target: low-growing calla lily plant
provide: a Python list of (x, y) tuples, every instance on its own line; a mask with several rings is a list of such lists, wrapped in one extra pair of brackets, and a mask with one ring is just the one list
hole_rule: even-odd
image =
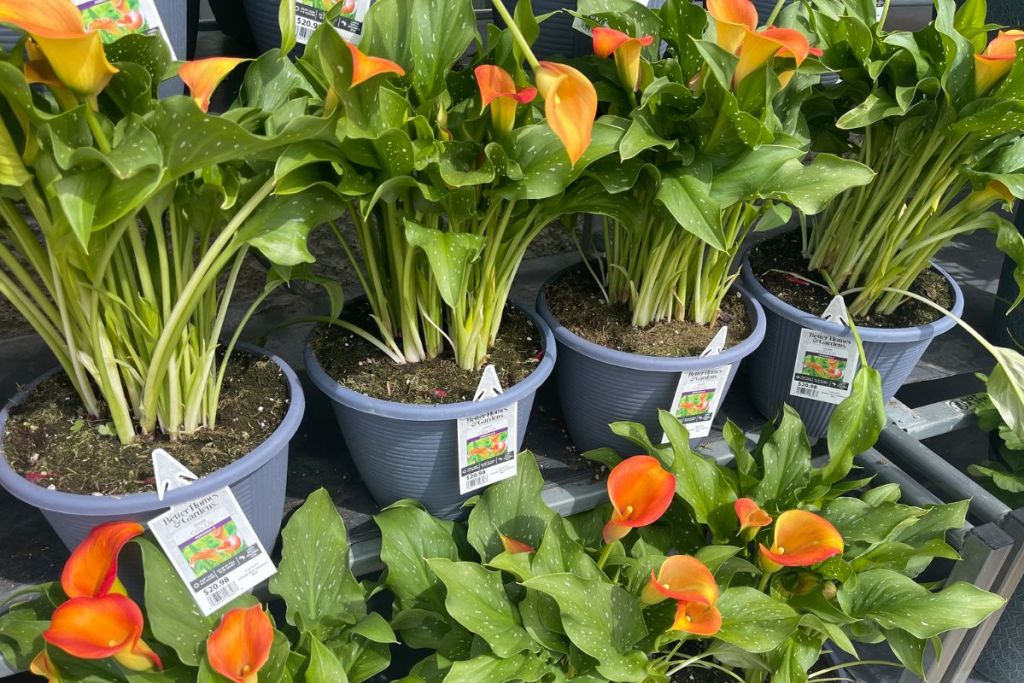
[[(144, 528), (136, 522), (109, 522), (95, 528), (67, 560), (59, 582), (25, 588), (5, 598), (0, 624), (0, 654), (8, 662), (28, 669), (51, 683), (81, 681), (152, 681), (222, 683), (274, 683), (282, 681), (366, 681), (386, 669), (390, 662), (389, 646), (396, 639), (385, 618), (367, 609), (368, 591), (351, 574), (345, 526), (327, 492), (319, 489), (296, 511), (283, 532), (284, 544), (277, 574), (270, 580), (270, 592), (285, 603), (284, 618), (278, 623), (253, 595), (242, 595), (209, 617), (203, 616), (161, 548), (144, 536)], [(117, 574), (119, 555), (129, 542), (142, 554), (144, 610), (128, 595)]]

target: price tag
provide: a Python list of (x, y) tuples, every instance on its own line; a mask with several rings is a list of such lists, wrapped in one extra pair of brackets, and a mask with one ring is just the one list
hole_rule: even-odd
[[(588, 36), (593, 36), (592, 25), (580, 17), (575, 17), (572, 26), (572, 28)], [(589, 16), (588, 19), (595, 24), (607, 27), (607, 23), (596, 16)], [(646, 7), (650, 7), (653, 0), (633, 0)]]
[[(852, 382), (858, 368), (858, 353), (855, 341), (849, 338), (833, 335), (805, 328), (801, 330), (790, 393), (794, 396), (838, 405), (851, 394)], [(849, 317), (842, 297), (836, 295), (823, 314), (821, 318), (849, 326)]]
[(875, 0), (875, 7), (876, 21), (881, 21), (884, 9), (885, 0)]
[(131, 33), (139, 33), (147, 35), (160, 34), (171, 50), (172, 59), (176, 59), (169, 39), (154, 0), (73, 0), (81, 13), (86, 31), (99, 32), (102, 42), (109, 43)]
[[(458, 458), (460, 495), (517, 475), (518, 436), (517, 425), (517, 403), (488, 411), (482, 414), (457, 420), (458, 443)], [(480, 401), (503, 394), (494, 366), (489, 364), (485, 369), (473, 401)]]
[[(208, 616), (239, 595), (246, 592), (274, 574), (277, 570), (229, 488), (224, 488), (175, 507), (147, 522), (159, 544), (190, 592), (203, 614)], [(164, 491), (189, 484), (196, 476), (161, 449), (157, 449), (153, 454), (158, 496), (163, 499)]]
[(340, 15), (333, 19), (332, 23), (337, 31), (345, 40), (354, 44), (359, 44), (363, 27), (363, 22), (371, 4), (372, 0), (306, 0), (296, 3), (296, 38), (298, 43), (307, 44), (313, 33), (325, 20), (326, 13), (340, 2), (343, 4)]
[[(709, 435), (712, 423), (718, 409), (731, 369), (731, 364), (706, 369), (682, 372), (674, 395), (671, 410), (686, 428), (691, 438), (701, 438)], [(727, 326), (723, 326), (708, 346), (701, 354), (702, 358), (718, 355), (724, 349), (727, 336)], [(664, 434), (662, 443), (668, 442), (668, 435)]]

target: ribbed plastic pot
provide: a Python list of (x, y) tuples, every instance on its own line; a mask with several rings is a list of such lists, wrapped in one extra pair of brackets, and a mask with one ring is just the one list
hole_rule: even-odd
[(241, 0), (248, 19), (250, 31), (260, 53), (280, 47), (281, 41), (281, 35), (278, 20), (278, 15), (280, 4), (280, 0)]
[[(133, 520), (143, 524), (171, 506), (185, 503), (229, 485), (260, 539), (268, 549), (273, 547), (281, 525), (288, 468), (289, 442), (299, 427), (305, 408), (304, 395), (297, 377), (291, 368), (280, 358), (256, 347), (239, 344), (239, 350), (267, 357), (279, 366), (287, 381), (289, 405), (281, 424), (261, 445), (235, 462), (184, 487), (169, 491), (161, 502), (155, 492), (116, 496), (94, 496), (54, 491), (30, 482), (19, 475), (11, 468), (0, 444), (0, 485), (20, 500), (39, 509), (65, 545), (71, 550), (79, 544), (93, 527), (108, 521)], [(0, 413), (0, 434), (4, 433), (7, 418), (12, 408), (23, 403), (37, 385), (60, 370), (54, 369), (40, 377), (12, 398)]]
[(457, 445), (457, 420), (517, 403), (518, 441), (521, 449), (536, 392), (555, 367), (555, 342), (550, 330), (533, 311), (522, 309), (540, 333), (544, 354), (537, 368), (521, 382), (506, 388), (502, 395), (482, 401), (435, 405), (406, 404), (371, 397), (346, 388), (326, 373), (318, 361), (311, 345), (307, 343), (304, 356), (307, 373), (315, 385), (330, 398), (348, 453), (375, 501), (383, 507), (405, 498), (418, 500), (435, 516), (453, 518), (459, 516), (463, 504), (470, 496), (459, 495)]
[[(823, 320), (818, 316), (789, 305), (767, 290), (754, 275), (747, 257), (743, 264), (742, 281), (745, 287), (764, 309), (767, 321), (767, 330), (763, 344), (752, 356), (748, 364), (750, 397), (754, 406), (764, 417), (772, 419), (780, 413), (785, 402), (791, 405), (801, 416), (810, 438), (823, 437), (836, 405), (789, 395), (801, 329), (806, 328), (852, 339), (849, 330), (841, 325)], [(925, 325), (907, 328), (858, 328), (869, 363), (881, 375), (883, 399), (888, 402), (905, 382), (933, 339), (956, 325), (951, 318), (944, 316), (938, 320)], [(933, 264), (933, 268), (945, 278), (952, 289), (954, 300), (950, 312), (959, 318), (962, 314), (964, 303), (961, 289), (948, 273)]]
[[(651, 439), (658, 441), (664, 435), (657, 418), (659, 409), (670, 409), (682, 372), (708, 369), (732, 364), (731, 370), (725, 385), (723, 397), (728, 391), (741, 361), (757, 348), (765, 334), (765, 317), (760, 305), (740, 288), (736, 288), (744, 299), (753, 329), (750, 335), (738, 344), (713, 357), (658, 357), (617, 351), (583, 339), (561, 324), (548, 307), (546, 291), (566, 274), (583, 266), (576, 264), (557, 273), (548, 279), (538, 295), (537, 310), (552, 329), (559, 350), (555, 374), (562, 411), (570, 437), (579, 451), (586, 451), (601, 447), (611, 447), (624, 454), (636, 452), (636, 445), (613, 434), (609, 428), (610, 422), (629, 421), (644, 424)], [(703, 439), (691, 439), (694, 445)]]

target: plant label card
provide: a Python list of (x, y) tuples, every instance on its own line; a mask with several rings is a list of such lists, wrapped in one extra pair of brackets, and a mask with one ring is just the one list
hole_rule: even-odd
[(307, 44), (313, 33), (320, 25), (324, 23), (327, 12), (340, 3), (342, 7), (339, 14), (331, 21), (336, 30), (345, 40), (355, 44), (359, 43), (363, 28), (363, 22), (372, 0), (302, 0), (296, 3), (296, 12), (295, 17), (297, 42), (303, 45)]
[[(855, 340), (805, 328), (801, 330), (790, 393), (794, 396), (838, 405), (849, 396), (852, 390), (852, 381), (858, 368), (858, 353)], [(842, 297), (836, 296), (822, 315), (824, 319), (848, 325), (849, 319)]]
[[(682, 372), (672, 402), (671, 411), (686, 428), (691, 438), (708, 437), (731, 371), (731, 364), (717, 367)], [(727, 326), (723, 326), (708, 346), (701, 354), (702, 358), (718, 355), (724, 349), (727, 335)], [(662, 443), (668, 443), (668, 435), (664, 434)]]
[(101, 39), (104, 43), (110, 43), (130, 33), (140, 33), (146, 35), (161, 35), (171, 50), (172, 59), (176, 59), (172, 46), (154, 0), (73, 0), (82, 15), (84, 25), (87, 31), (99, 32)]
[[(518, 405), (513, 403), (507, 406), (487, 411), (479, 415), (457, 419), (458, 449), (458, 473), (460, 494), (466, 494), (499, 481), (513, 477), (517, 474), (518, 434)], [(487, 365), (473, 401), (480, 401), (502, 394), (496, 371), (492, 365)]]
[[(225, 488), (177, 506), (147, 522), (164, 552), (185, 584), (203, 614), (207, 616), (276, 573), (276, 568), (229, 488)], [(159, 492), (187, 484), (188, 470), (179, 464), (180, 469), (163, 467), (173, 478), (161, 480), (161, 469), (156, 469)], [(159, 448), (154, 454), (154, 460), (178, 462)]]

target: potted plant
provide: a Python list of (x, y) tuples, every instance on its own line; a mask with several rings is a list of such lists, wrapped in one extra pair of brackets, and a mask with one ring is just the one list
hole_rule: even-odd
[[(394, 635), (384, 618), (366, 607), (370, 589), (355, 581), (348, 564), (349, 549), (344, 524), (326, 490), (315, 491), (292, 517), (283, 532), (282, 558), (268, 589), (285, 606), (284, 619), (276, 622), (253, 595), (243, 594), (207, 618), (200, 613), (171, 563), (156, 544), (141, 535), (144, 527), (133, 521), (108, 522), (92, 530), (67, 561), (60, 581), (31, 587), (7, 598), (0, 620), (0, 652), (5, 660), (51, 681), (105, 680), (244, 681), (317, 680), (362, 682), (387, 669)], [(127, 595), (117, 579), (118, 554), (129, 542), (141, 548), (145, 578), (144, 609)], [(308, 551), (313, 545), (321, 550), (312, 557)]]
[[(221, 118), (204, 113), (214, 86), (239, 60), (220, 58), (183, 64), (178, 72), (192, 88), (192, 96), (157, 100), (156, 89), (173, 64), (160, 37), (129, 36), (103, 47), (98, 34), (85, 32), (77, 8), (68, 0), (35, 3), (0, 2), (0, 19), (23, 30), (22, 49), (5, 55), (2, 122), (3, 178), (0, 292), (23, 315), (57, 359), (61, 369), (28, 386), (0, 414), (3, 437), (0, 483), (15, 495), (40, 509), (71, 548), (98, 522), (113, 519), (145, 519), (188, 496), (232, 485), (265, 542), (271, 545), (281, 523), (289, 441), (302, 418), (303, 396), (295, 375), (281, 360), (257, 349), (233, 355), (241, 327), (223, 344), (224, 323), (244, 259), (254, 247), (285, 268), (311, 260), (303, 244), (306, 232), (332, 210), (331, 197), (310, 193), (300, 198), (274, 196), (273, 160), (281, 146), (330, 127), (331, 121), (262, 108), (275, 78), (287, 79), (289, 66), (278, 53), (253, 63), (247, 79), (252, 98)], [(161, 503), (151, 485), (150, 452), (164, 446), (201, 477), (189, 494), (174, 491)], [(283, 271), (274, 271), (267, 291), (283, 281)], [(218, 414), (225, 401), (233, 402), (233, 414)]]
[[(861, 164), (823, 153), (808, 161), (801, 105), (817, 75), (807, 60), (814, 52), (804, 34), (792, 29), (757, 28), (757, 12), (748, 0), (709, 3), (707, 12), (687, 2), (668, 2), (656, 13), (631, 3), (580, 3), (580, 14), (608, 24), (594, 27), (595, 70), (608, 113), (619, 116), (626, 131), (614, 155), (591, 166), (581, 181), (609, 195), (604, 220), (602, 258), (553, 276), (540, 295), (538, 308), (554, 331), (559, 345), (558, 382), (570, 435), (582, 451), (606, 444), (607, 424), (621, 419), (642, 420), (652, 435), (660, 430), (655, 417), (659, 408), (670, 409), (690, 425), (693, 436), (706, 436), (716, 409), (726, 394), (740, 362), (760, 345), (766, 327), (760, 306), (735, 285), (738, 253), (750, 234), (785, 222), (793, 206), (807, 214), (817, 213), (842, 189), (867, 183), (873, 174)], [(706, 358), (702, 353), (722, 327), (728, 327), (724, 348)]]
[(779, 360), (794, 358), (801, 328), (849, 338), (849, 332), (818, 317), (834, 293), (844, 293), (850, 315), (860, 324), (869, 359), (882, 375), (884, 398), (889, 399), (906, 379), (933, 337), (951, 328), (953, 319), (940, 317), (923, 302), (907, 301), (906, 291), (917, 293), (960, 316), (963, 301), (958, 285), (930, 262), (938, 250), (958, 235), (985, 228), (997, 233), (997, 245), (1019, 262), (1023, 243), (1011, 225), (991, 210), (1012, 205), (1021, 192), (1021, 163), (1014, 154), (1024, 140), (1015, 121), (1022, 103), (1021, 64), (1015, 45), (1022, 33), (1003, 30), (989, 43), (984, 2), (967, 2), (957, 11), (952, 1), (936, 0), (937, 18), (920, 32), (883, 31), (888, 1), (877, 18), (873, 6), (822, 1), (784, 9), (783, 20), (810, 26), (821, 39), (823, 64), (840, 75), (838, 84), (819, 87), (805, 107), (817, 150), (843, 153), (869, 166), (876, 173), (872, 183), (841, 193), (818, 218), (801, 222), (802, 232), (763, 245), (751, 254), (742, 282), (765, 307), (768, 317), (767, 341), (751, 360), (752, 400), (762, 415), (774, 416), (788, 400), (801, 414), (812, 437), (823, 434), (833, 405), (789, 393), (793, 377), (791, 364)]
[[(458, 418), (470, 419), (515, 405), (518, 418), (502, 432), (521, 445), (535, 392), (554, 367), (555, 347), (547, 327), (531, 312), (506, 306), (512, 283), (528, 246), (547, 224), (588, 201), (566, 189), (594, 161), (610, 153), (623, 131), (612, 123), (594, 122), (597, 98), (589, 81), (571, 66), (537, 61), (515, 22), (505, 32), (491, 31), (488, 50), (476, 53), (474, 69), (461, 69), (458, 62), (478, 36), (470, 0), (448, 0), (410, 5), (396, 0), (383, 0), (369, 8), (359, 48), (345, 42), (327, 26), (316, 31), (299, 63), (326, 110), (344, 114), (336, 140), (295, 145), (282, 159), (278, 168), (334, 186), (347, 205), (354, 232), (336, 229), (341, 249), (351, 261), (366, 296), (330, 327), (314, 331), (304, 358), (313, 383), (331, 398), (351, 457), (377, 502), (385, 505), (405, 497), (417, 498), (435, 514), (457, 514), (466, 496), (460, 493)], [(494, 366), (505, 393), (483, 401), (472, 401), (486, 363)], [(527, 85), (524, 58), (534, 74), (537, 88)], [(406, 21), (411, 10), (419, 21)]]

